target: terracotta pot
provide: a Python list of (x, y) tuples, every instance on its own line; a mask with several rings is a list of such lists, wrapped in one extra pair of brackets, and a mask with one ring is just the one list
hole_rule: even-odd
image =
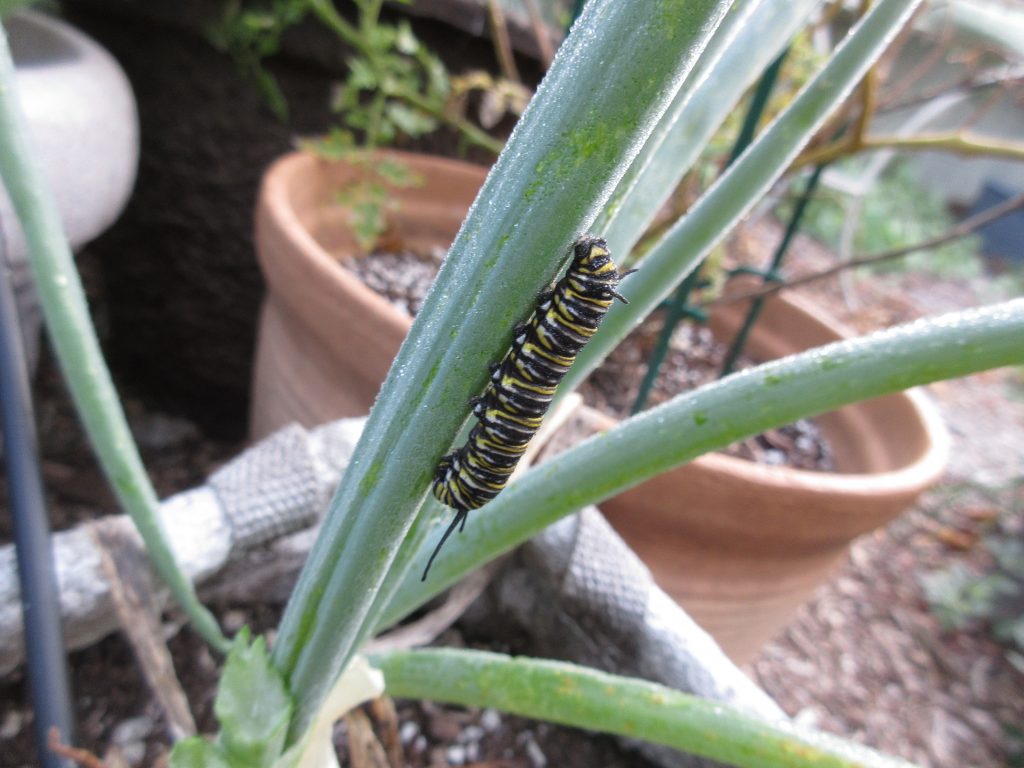
[[(948, 456), (948, 436), (940, 417), (920, 392), (912, 391), (849, 406), (816, 419), (833, 451), (837, 472), (816, 472), (764, 465), (713, 453), (657, 477), (601, 504), (601, 510), (620, 534), (647, 563), (659, 584), (708, 630), (736, 663), (745, 663), (792, 618), (796, 610), (844, 557), (852, 540), (891, 521), (942, 475)], [(831, 342), (849, 335), (806, 302), (778, 297), (768, 302), (750, 337), (747, 350), (754, 359), (768, 360)], [(718, 339), (731, 339), (744, 318), (745, 305), (724, 305), (712, 313), (711, 326)], [(605, 429), (615, 421), (591, 410), (580, 417), (591, 431)]]
[[(325, 161), (307, 153), (292, 153), (275, 162), (264, 175), (256, 215), (256, 253), (269, 289), (262, 308), (256, 353), (250, 431), (256, 439), (294, 420), (310, 426), (341, 417), (363, 415), (368, 411), (412, 320), (338, 264), (338, 258), (362, 253), (348, 227), (348, 210), (336, 201), (337, 194), (363, 171), (347, 163)], [(389, 213), (387, 236), (414, 250), (449, 247), (488, 170), (462, 161), (391, 151), (380, 154), (398, 159), (422, 179), (423, 184), (393, 190), (397, 208)]]

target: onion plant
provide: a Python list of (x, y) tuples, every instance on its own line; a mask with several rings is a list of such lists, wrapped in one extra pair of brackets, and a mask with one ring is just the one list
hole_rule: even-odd
[[(428, 493), (434, 467), (469, 421), (469, 399), (483, 389), (489, 364), (505, 353), (514, 325), (532, 312), (537, 294), (559, 274), (574, 238), (587, 231), (607, 235), (614, 248), (628, 251), (729, 110), (819, 4), (816, 0), (648, 0), (642, 3), (589, 0), (483, 187), (384, 383), (270, 648), (262, 638), (235, 637), (215, 706), (221, 729), (216, 740), (191, 739), (175, 746), (174, 767), (332, 765), (331, 724), (341, 713), (380, 692), (480, 706), (646, 739), (739, 766), (878, 766), (903, 764), (895, 759), (786, 724), (767, 723), (659, 686), (567, 664), (459, 650), (394, 651), (365, 659), (358, 650), (375, 633), (405, 616), (472, 569), (514, 547), (554, 520), (740, 438), (854, 402), (937, 380), (1024, 361), (1024, 301), (1019, 300), (916, 324), (787, 358), (732, 376), (628, 420), (531, 470), (472, 518), (465, 532), (454, 537), (425, 583), (418, 577), (446, 511)], [(918, 0), (877, 0), (849, 33), (818, 74), (688, 213), (649, 248), (621, 289), (631, 303), (613, 310), (566, 383), (573, 386), (665, 297), (779, 178), (796, 154), (849, 94), (910, 15)]]

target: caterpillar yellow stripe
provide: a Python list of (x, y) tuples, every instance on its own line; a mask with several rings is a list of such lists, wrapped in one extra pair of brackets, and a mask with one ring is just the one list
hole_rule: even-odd
[(620, 272), (602, 238), (586, 235), (576, 240), (569, 269), (551, 292), (541, 296), (538, 305), (527, 322), (514, 330), (512, 345), (499, 364), (492, 365), (492, 376), (483, 394), (474, 400), (473, 411), (478, 420), (463, 447), (443, 457), (436, 470), (432, 490), (437, 499), (457, 512), (431, 555), (423, 574), (424, 580), (441, 548), (456, 528), (463, 530), (469, 511), (483, 506), (502, 491), (551, 403), (554, 391), (582, 348), (594, 334), (614, 300), (627, 301), (618, 291), (619, 282), (634, 270)]

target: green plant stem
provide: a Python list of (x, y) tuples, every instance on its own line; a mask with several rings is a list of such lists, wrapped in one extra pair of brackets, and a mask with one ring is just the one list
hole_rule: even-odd
[(417, 108), (457, 130), (470, 142), (487, 150), (496, 155), (500, 153), (504, 145), (501, 141), (493, 137), (467, 120), (456, 116), (446, 114), (444, 110), (437, 110), (425, 99), (420, 94), (410, 93), (403, 93), (401, 98)]
[(376, 28), (379, 18), (383, 3), (383, 0), (360, 0), (356, 3), (360, 6), (360, 26), (364, 37), (371, 35)]
[(916, 7), (919, 0), (879, 0), (870, 9), (838, 48), (829, 62), (683, 218), (669, 229), (640, 262), (640, 270), (625, 281), (621, 289), (631, 304), (613, 306), (596, 334), (582, 351), (561, 385), (561, 391), (572, 391), (632, 329), (656, 308), (703, 257), (783, 174), (811, 135), (820, 127), (835, 107), (842, 103)]
[[(378, 626), (381, 615), (412, 566), (418, 573), (423, 563), (413, 564), (418, 549), (424, 537), (429, 531), (433, 523), (448, 516), (450, 510), (428, 496), (418, 517), (401, 547), (395, 559), (395, 565), (381, 589), (381, 598), (366, 626), (371, 629)], [(701, 53), (699, 58), (693, 61), (693, 69), (679, 90), (688, 88), (691, 80), (699, 76), (700, 67), (704, 65), (703, 58), (707, 53)], [(711, 36), (704, 42), (716, 38), (725, 22), (722, 21), (717, 28), (710, 21), (703, 31)], [(701, 48), (696, 44), (676, 44), (680, 51), (688, 51), (691, 58)], [(691, 7), (692, 18), (707, 11), (695, 5)], [(467, 427), (462, 430), (456, 443), (462, 443), (469, 431)], [(662, 128), (665, 121), (664, 114), (658, 125)], [(729, 12), (735, 13), (735, 6)], [(561, 222), (556, 216), (552, 219)], [(567, 157), (573, 153), (566, 152)], [(677, 91), (676, 100), (680, 97)], [(717, 53), (712, 56), (717, 59)], [(562, 111), (569, 114), (567, 110)]]
[(371, 659), (384, 673), (388, 695), (401, 698), (426, 699), (474, 707), (491, 707), (522, 716), (639, 739), (744, 768), (907, 768), (910, 764), (827, 734), (798, 729), (787, 722), (771, 723), (743, 714), (733, 708), (646, 681), (614, 675), (571, 664), (461, 649), (429, 649), (381, 654)]
[(378, 48), (368, 43), (376, 33), (383, 0), (359, 0), (357, 4), (359, 8), (360, 48), (370, 64), (380, 89), (374, 94), (370, 112), (370, 123), (367, 129), (366, 143), (368, 150), (378, 146), (380, 130), (389, 93), (384, 89), (385, 78), (385, 67)]
[[(620, 177), (685, 78), (728, 6), (720, 0), (651, 0), (637, 4), (604, 0), (590, 3), (560, 52), (481, 191), (389, 373), (281, 622), (272, 658), (297, 700), (289, 740), (300, 738), (351, 655), (375, 627), (377, 597), (424, 500), (436, 465), (467, 419), (469, 399), (483, 388), (489, 362), (499, 358), (508, 345), (510, 329), (527, 315), (543, 287), (559, 272), (573, 240), (589, 225), (610, 194), (610, 181)], [(630, 51), (629, 57), (610, 56), (611, 51)], [(601, 87), (579, 87), (582, 82), (600, 83)]]
[(331, 0), (310, 0), (310, 7), (317, 16), (347, 44), (352, 46), (362, 53), (366, 54), (366, 47), (361, 35), (353, 26), (338, 13)]
[(790, 0), (784, 4), (769, 0), (746, 0), (734, 4), (713, 37), (693, 72), (661, 119), (659, 125), (618, 184), (607, 205), (595, 222), (593, 231), (605, 237), (613, 254), (624, 255), (631, 252), (685, 175), (689, 172), (719, 126), (733, 111), (747, 89), (788, 44), (792, 36), (821, 4), (820, 0)]
[[(933, 382), (1007, 365), (1024, 365), (1024, 298), (1004, 303), (921, 321), (857, 339), (839, 342), (737, 373), (639, 414), (534, 468), (487, 505), (473, 512), (465, 532), (453, 537), (425, 583), (410, 573), (385, 614), (378, 629), (394, 623), (473, 569), (513, 548), (565, 515), (598, 502), (661, 473), (744, 438), (850, 404)], [(425, 563), (433, 542), (424, 542), (416, 558)]]
[(159, 502), (141, 461), (92, 326), (85, 297), (68, 242), (64, 236), (58, 210), (39, 165), (34, 162), (28, 132), (15, 89), (14, 67), (5, 33), (0, 28), (0, 173), (21, 224), (29, 250), (31, 269), (53, 347), (77, 409), (101, 465), (123, 509), (130, 515), (144, 542), (155, 567), (198, 632), (216, 649), (226, 652), (228, 643), (213, 617), (198, 600), (188, 577), (180, 570), (158, 515)]
[(372, 103), (370, 109), (370, 119), (366, 131), (365, 146), (367, 150), (372, 150), (379, 144), (379, 137), (380, 127), (387, 101), (387, 94), (379, 90), (373, 96)]

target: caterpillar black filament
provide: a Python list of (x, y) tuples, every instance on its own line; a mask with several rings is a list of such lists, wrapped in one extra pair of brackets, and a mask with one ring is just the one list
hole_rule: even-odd
[(478, 419), (464, 446), (442, 458), (435, 473), (432, 492), (439, 501), (456, 510), (456, 515), (434, 550), (423, 573), (424, 581), (434, 560), (453, 531), (464, 527), (469, 511), (483, 506), (501, 492), (537, 430), (560, 382), (582, 348), (593, 335), (614, 299), (627, 302), (617, 291), (620, 280), (634, 270), (620, 273), (603, 239), (585, 235), (576, 241), (571, 265), (552, 291), (543, 295), (530, 319), (514, 330), (512, 345), (500, 363), (492, 365), (490, 381), (481, 396), (473, 400), (473, 413)]

